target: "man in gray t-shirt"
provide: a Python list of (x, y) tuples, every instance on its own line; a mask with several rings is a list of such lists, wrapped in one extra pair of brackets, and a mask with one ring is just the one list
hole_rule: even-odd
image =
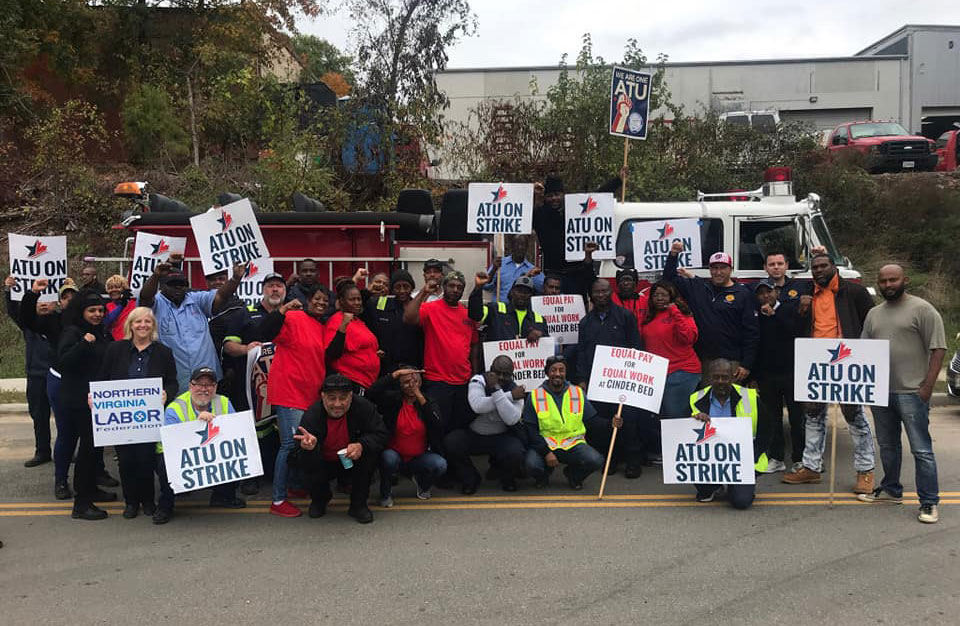
[(900, 481), (901, 459), (901, 423), (906, 432), (915, 461), (917, 490), (921, 506), (918, 520), (925, 523), (937, 523), (939, 497), (937, 468), (929, 430), (929, 402), (945, 356), (946, 342), (942, 318), (933, 306), (923, 299), (904, 293), (909, 280), (901, 266), (889, 263), (878, 271), (878, 288), (885, 301), (870, 310), (864, 322), (862, 339), (888, 339), (890, 346), (890, 390), (888, 407), (872, 406), (884, 477), (880, 484), (872, 493), (858, 495), (859, 499), (866, 502), (902, 503), (903, 486)]

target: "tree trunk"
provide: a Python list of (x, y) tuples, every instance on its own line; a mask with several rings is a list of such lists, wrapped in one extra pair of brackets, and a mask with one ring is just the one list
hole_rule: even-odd
[(190, 110), (190, 119), (191, 137), (193, 149), (193, 156), (194, 166), (198, 168), (200, 164), (199, 159), (199, 143), (197, 130), (195, 105), (192, 87), (192, 82), (189, 73), (186, 78), (189, 112)]

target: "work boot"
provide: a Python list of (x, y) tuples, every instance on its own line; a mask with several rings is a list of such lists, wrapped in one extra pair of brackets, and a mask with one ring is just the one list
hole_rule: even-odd
[(67, 482), (59, 482), (55, 484), (55, 498), (59, 500), (67, 500), (73, 498), (73, 494)]
[(373, 520), (373, 515), (370, 509), (365, 505), (355, 508), (351, 507), (348, 511), (348, 515), (354, 518), (358, 523), (365, 524), (371, 523)]
[(853, 489), (853, 493), (858, 494), (869, 494), (873, 492), (874, 488), (874, 472), (871, 470), (866, 472), (857, 472), (857, 478), (855, 487)]
[(105, 471), (98, 475), (96, 479), (96, 485), (103, 487), (115, 487), (119, 486), (119, 482)]
[(308, 512), (309, 518), (319, 518), (324, 516), (326, 512), (327, 506), (327, 501), (316, 500), (312, 500), (309, 506)]
[(82, 508), (74, 507), (71, 516), (74, 519), (81, 519), (94, 521), (104, 519), (108, 516), (107, 512), (91, 503)]
[(784, 474), (782, 481), (783, 483), (792, 484), (817, 484), (821, 482), (821, 474), (802, 466), (799, 471)]
[(92, 500), (95, 502), (111, 502), (117, 500), (117, 494), (114, 492), (110, 492), (97, 488), (92, 495)]
[(30, 459), (24, 462), (24, 467), (29, 468), (35, 467), (49, 462), (53, 459), (51, 457), (49, 454), (45, 455), (38, 454)]

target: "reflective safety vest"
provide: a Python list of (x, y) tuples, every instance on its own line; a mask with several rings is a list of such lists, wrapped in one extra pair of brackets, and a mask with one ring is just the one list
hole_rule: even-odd
[(562, 400), (562, 408), (558, 409), (553, 396), (542, 387), (535, 389), (532, 393), (532, 399), (539, 423), (540, 433), (550, 450), (560, 449), (569, 450), (575, 446), (586, 442), (585, 437), (586, 429), (583, 423), (584, 405), (583, 391), (575, 385), (569, 385), (563, 395)]
[(376, 306), (377, 310), (384, 311), (389, 300), (389, 296), (380, 296), (377, 301), (377, 305)]
[[(544, 321), (543, 317), (538, 313), (534, 312), (531, 308), (527, 310), (527, 316), (532, 314), (534, 322), (539, 323), (543, 323)], [(507, 314), (507, 304), (503, 302), (497, 302), (497, 309), (500, 314)], [(488, 317), (489, 309), (489, 305), (485, 305), (483, 315), (479, 323), (484, 323)], [(518, 330), (522, 325), (519, 316), (517, 316), (518, 324)]]
[[(197, 414), (190, 400), (191, 391), (187, 391), (175, 398), (167, 407), (167, 409), (173, 409), (177, 416), (180, 422), (194, 421), (198, 419)], [(216, 416), (229, 414), (229, 402), (226, 396), (216, 394), (212, 397), (210, 412)], [(163, 453), (162, 445), (158, 442), (156, 446), (156, 453)]]
[[(740, 399), (734, 408), (734, 417), (751, 418), (752, 434), (756, 438), (758, 419), (758, 395), (756, 389), (742, 387), (738, 385), (732, 385), (734, 391), (738, 394)], [(710, 393), (711, 386), (707, 386), (693, 393), (690, 397), (691, 414), (693, 415), (701, 411), (696, 404)], [(765, 451), (759, 457), (755, 465), (755, 471), (762, 472), (767, 469), (768, 459)]]

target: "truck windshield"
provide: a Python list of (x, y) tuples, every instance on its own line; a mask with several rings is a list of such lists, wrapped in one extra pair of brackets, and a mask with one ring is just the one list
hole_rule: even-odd
[(880, 123), (854, 124), (850, 126), (851, 135), (854, 139), (870, 137), (893, 136), (907, 136), (911, 134), (899, 124), (890, 122)]
[(810, 221), (815, 234), (821, 245), (825, 246), (829, 255), (836, 265), (846, 265), (846, 260), (838, 251), (822, 215), (816, 214), (811, 216)]

